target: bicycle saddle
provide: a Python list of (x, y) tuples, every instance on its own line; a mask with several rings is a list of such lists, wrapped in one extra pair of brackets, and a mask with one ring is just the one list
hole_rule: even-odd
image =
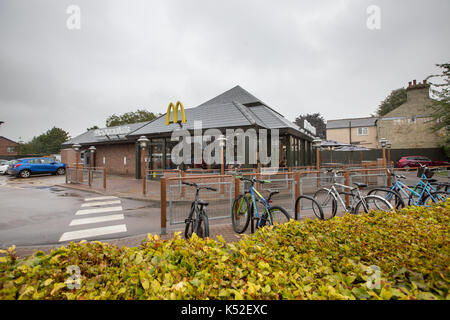
[(425, 179), (429, 182), (432, 183), (437, 182), (437, 179)]
[(355, 185), (359, 188), (363, 188), (367, 187), (367, 184), (355, 182), (356, 183), (352, 183)]
[(270, 196), (280, 193), (280, 191), (276, 189), (267, 189), (267, 190), (270, 194)]
[(204, 206), (208, 206), (209, 203), (205, 201), (201, 200), (200, 201), (199, 199), (198, 204)]

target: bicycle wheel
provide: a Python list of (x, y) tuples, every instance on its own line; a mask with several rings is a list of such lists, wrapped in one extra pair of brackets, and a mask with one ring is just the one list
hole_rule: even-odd
[(241, 234), (245, 232), (249, 224), (252, 210), (248, 197), (244, 195), (239, 195), (234, 201), (232, 207), (231, 217), (233, 230), (237, 233)]
[(390, 202), (393, 207), (397, 209), (405, 208), (405, 204), (402, 198), (399, 193), (393, 190), (385, 188), (376, 188), (371, 190), (368, 194), (369, 195), (377, 195), (385, 199), (389, 202)]
[(337, 211), (337, 202), (330, 190), (330, 189), (323, 188), (316, 191), (313, 197), (321, 207), (322, 213), (325, 220), (328, 220), (334, 217)]
[(269, 213), (270, 217), (268, 218), (270, 224), (276, 226), (287, 222), (292, 219), (286, 209), (280, 206), (274, 206), (269, 209)]
[(430, 194), (427, 194), (424, 198), (423, 204), (425, 205), (429, 205), (433, 203), (436, 203), (444, 201), (449, 197), (449, 194), (447, 192), (443, 191), (437, 191), (439, 192), (434, 192)]
[(323, 213), (322, 209), (320, 205), (314, 198), (306, 196), (301, 196), (297, 198), (295, 205), (295, 220), (299, 220), (300, 214), (302, 214), (302, 216), (310, 216), (314, 215), (318, 218), (322, 220), (326, 220)]
[(189, 216), (187, 217), (189, 218), (185, 220), (185, 225), (186, 223), (184, 235), (185, 239), (189, 239), (194, 231), (194, 223), (196, 214), (194, 206), (194, 204), (192, 204)]
[(355, 207), (355, 210), (351, 213), (356, 214), (367, 213), (372, 210), (381, 211), (390, 211), (394, 210), (394, 207), (385, 199), (379, 196), (375, 195), (368, 195), (364, 197), (363, 198), (363, 199), (359, 201)]
[(199, 216), (198, 220), (197, 218), (197, 223), (195, 229), (196, 230), (195, 233), (196, 233), (198, 237), (203, 238), (209, 237), (209, 220), (207, 216), (205, 211), (203, 211)]

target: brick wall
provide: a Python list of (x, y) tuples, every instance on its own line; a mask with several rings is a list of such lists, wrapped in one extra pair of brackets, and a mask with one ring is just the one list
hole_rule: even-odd
[[(95, 167), (106, 167), (107, 173), (128, 175), (133, 176), (135, 175), (135, 171), (136, 163), (135, 155), (136, 151), (134, 143), (130, 143), (126, 144), (113, 144), (96, 146), (95, 159)], [(88, 147), (81, 149), (86, 151)]]
[(431, 112), (430, 106), (432, 101), (429, 96), (429, 84), (421, 83), (408, 86), (407, 91), (407, 101), (403, 104), (378, 120), (378, 137), (388, 139), (392, 144), (392, 148), (435, 148), (440, 140), (439, 132), (434, 132), (430, 129), (435, 123), (431, 117), (427, 117)]
[(0, 156), (14, 156), (18, 154), (16, 151), (12, 152), (8, 152), (8, 147), (13, 147), (17, 146), (17, 143), (3, 137), (0, 137)]

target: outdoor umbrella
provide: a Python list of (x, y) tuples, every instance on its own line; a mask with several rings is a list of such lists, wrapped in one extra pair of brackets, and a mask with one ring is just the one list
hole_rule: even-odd
[(350, 144), (344, 143), (339, 142), (334, 140), (326, 140), (321, 143), (320, 148), (329, 148), (330, 152), (330, 160), (332, 164), (333, 162), (333, 151), (336, 147), (337, 148), (345, 146), (350, 146)]
[(350, 151), (351, 157), (353, 160), (352, 154), (353, 156), (353, 151), (360, 151), (361, 153), (361, 162), (362, 160), (362, 151), (366, 151), (370, 149), (361, 146), (353, 145), (347, 145), (336, 149), (336, 151)]

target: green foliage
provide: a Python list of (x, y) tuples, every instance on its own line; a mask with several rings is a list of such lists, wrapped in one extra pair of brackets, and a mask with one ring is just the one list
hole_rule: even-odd
[[(292, 221), (275, 229), (271, 227), (264, 228), (238, 242), (227, 244), (220, 236), (218, 241), (194, 237), (187, 241), (177, 235), (171, 240), (162, 240), (157, 236), (149, 235), (147, 240), (138, 248), (120, 248), (99, 242), (71, 244), (66, 248), (62, 247), (47, 254), (39, 251), (24, 259), (18, 259), (11, 247), (0, 259), (0, 299), (345, 299), (449, 299), (450, 264), (449, 255), (450, 201), (429, 207), (409, 207), (394, 213), (376, 212), (357, 216), (349, 214), (326, 221), (316, 220)], [(66, 269), (72, 265), (78, 266), (81, 274), (81, 289), (68, 289), (65, 283), (69, 277)], [(373, 280), (373, 265), (379, 268), (379, 282)]]
[(99, 129), (101, 129), (96, 125), (93, 126), (88, 128), (87, 127), (87, 131)]
[(326, 126), (325, 121), (323, 117), (320, 113), (315, 113), (313, 114), (301, 115), (295, 119), (295, 124), (300, 127), (303, 128), (304, 120), (308, 121), (312, 126), (316, 128), (316, 136), (317, 136), (323, 139), (326, 139)]
[(69, 140), (69, 133), (57, 127), (53, 127), (53, 128), (42, 134), (36, 137), (36, 135), (29, 143), (19, 142), (18, 145), (18, 150), (19, 154), (37, 154), (41, 155), (56, 154), (60, 152), (62, 143), (63, 143)]
[(406, 89), (402, 88), (399, 89), (393, 90), (387, 98), (383, 101), (381, 103), (377, 110), (377, 115), (379, 116), (383, 116), (395, 109), (407, 101), (407, 96)]
[(141, 122), (150, 121), (158, 117), (159, 115), (160, 114), (155, 114), (146, 110), (140, 109), (134, 112), (127, 112), (119, 116), (115, 115), (115, 114), (107, 118), (106, 122), (106, 126), (109, 127), (118, 126), (127, 124), (131, 124)]
[(433, 83), (431, 88), (431, 92), (434, 98), (433, 103), (431, 107), (433, 118), (435, 120), (435, 124), (432, 128), (433, 131), (438, 131), (441, 136), (441, 145), (444, 149), (448, 157), (450, 157), (450, 62), (443, 64), (438, 64), (437, 66), (443, 69), (442, 74), (434, 76), (432, 77), (438, 77), (442, 79), (442, 83)]

